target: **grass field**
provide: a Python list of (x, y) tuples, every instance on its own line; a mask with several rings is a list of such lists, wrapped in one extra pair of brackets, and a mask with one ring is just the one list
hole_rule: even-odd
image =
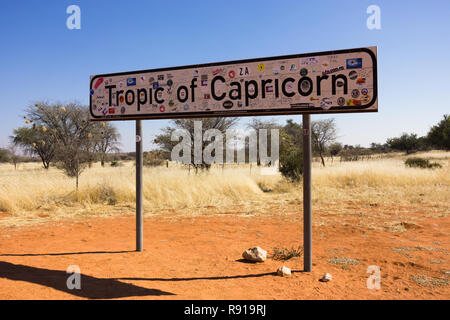
[[(80, 178), (79, 192), (75, 192), (75, 181), (67, 177), (60, 171), (55, 168), (44, 170), (36, 163), (22, 163), (16, 171), (10, 164), (0, 164), (0, 212), (8, 212), (8, 219), (3, 219), (1, 223), (28, 224), (34, 221), (33, 217), (38, 217), (39, 221), (59, 219), (74, 216), (111, 215), (119, 211), (129, 213), (134, 213), (135, 189), (135, 174), (133, 162), (128, 162), (119, 167), (94, 165), (83, 172)], [(302, 197), (301, 186), (288, 183), (278, 174), (265, 176), (254, 164), (251, 169), (248, 165), (212, 168), (209, 172), (197, 174), (182, 167), (171, 165), (167, 167), (144, 168), (144, 214), (161, 214), (168, 210), (180, 210), (189, 215), (197, 215), (239, 206), (243, 214), (258, 215), (270, 214), (271, 209), (282, 209), (284, 204), (300, 204)], [(333, 161), (327, 159), (326, 167), (322, 167), (319, 162), (313, 162), (313, 204), (336, 204), (354, 201), (368, 205), (414, 203), (438, 206), (442, 208), (449, 207), (450, 191), (450, 152), (432, 152), (411, 155), (428, 158), (441, 164), (441, 169), (418, 169), (405, 167), (404, 161), (407, 157), (403, 154), (390, 154), (380, 158), (349, 162), (340, 162), (338, 158)]]

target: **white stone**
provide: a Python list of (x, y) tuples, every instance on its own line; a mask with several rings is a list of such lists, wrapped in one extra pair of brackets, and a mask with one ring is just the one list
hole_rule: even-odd
[(280, 267), (277, 271), (277, 274), (281, 276), (287, 276), (291, 275), (291, 269), (285, 266)]
[(246, 250), (242, 255), (244, 259), (249, 261), (256, 262), (262, 262), (266, 260), (267, 258), (267, 252), (261, 248), (259, 247), (254, 247)]
[(332, 280), (332, 278), (331, 274), (327, 273), (319, 280), (322, 282), (327, 282)]

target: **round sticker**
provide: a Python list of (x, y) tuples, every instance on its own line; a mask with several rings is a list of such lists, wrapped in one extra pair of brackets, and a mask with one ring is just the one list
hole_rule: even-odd
[(165, 112), (165, 107), (164, 106), (160, 106), (160, 112)]
[(141, 136), (137, 135), (136, 136), (136, 142), (141, 142), (142, 139)]
[(302, 68), (300, 71), (300, 75), (302, 76), (306, 76), (308, 74), (308, 70), (306, 68)]
[(173, 82), (170, 78), (167, 82), (167, 85), (172, 86)]
[(235, 72), (236, 71), (233, 70), (229, 71), (228, 75), (230, 78), (234, 78), (235, 76)]
[(352, 90), (351, 94), (352, 98), (358, 98), (360, 94), (360, 93), (358, 89), (353, 89), (355, 90)]
[(259, 63), (261, 64), (257, 64), (259, 65), (257, 66), (259, 71), (264, 71), (265, 67), (266, 66), (262, 63)]
[(340, 106), (344, 106), (346, 101), (345, 102), (345, 98), (341, 97), (339, 99), (338, 97), (337, 104)]
[(189, 105), (187, 104), (185, 104), (183, 108), (185, 109), (183, 110), (188, 110), (189, 109)]
[(358, 75), (356, 71), (351, 71), (349, 74), (349, 78), (352, 80), (356, 80), (356, 79)]
[(367, 95), (368, 93), (368, 89), (367, 88), (363, 88), (362, 90), (361, 88), (361, 94), (363, 95)]
[(122, 103), (124, 102), (124, 97), (122, 96), (119, 97), (119, 102)]
[(320, 107), (325, 110), (327, 110), (331, 108), (332, 104), (332, 103), (331, 99), (327, 98), (323, 98), (320, 102)]

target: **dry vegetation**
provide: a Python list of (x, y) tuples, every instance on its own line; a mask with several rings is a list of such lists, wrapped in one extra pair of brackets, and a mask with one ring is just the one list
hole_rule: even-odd
[[(83, 173), (80, 179), (80, 189), (76, 193), (73, 179), (68, 178), (55, 168), (47, 170), (41, 169), (38, 164), (24, 163), (15, 171), (11, 165), (6, 164), (0, 165), (0, 212), (8, 212), (8, 218), (0, 220), (2, 224), (11, 224), (34, 223), (34, 217), (40, 217), (39, 221), (69, 217), (93, 215), (111, 215), (117, 213), (133, 213), (135, 197), (135, 174), (132, 161), (118, 167), (94, 165)], [(256, 166), (219, 167), (211, 169), (209, 173), (194, 174), (183, 167), (178, 167), (172, 164), (168, 167), (144, 168), (144, 182), (145, 214), (163, 214), (169, 211), (177, 211), (189, 215), (212, 214), (229, 210), (234, 210), (246, 215), (267, 215), (274, 211), (283, 211), (284, 205), (301, 204), (301, 187), (287, 183), (280, 175), (263, 175)], [(405, 156), (401, 154), (388, 155), (382, 158), (351, 162), (340, 162), (336, 157), (332, 163), (329, 159), (326, 167), (322, 167), (319, 162), (313, 162), (313, 201), (315, 205), (325, 205), (342, 204), (334, 207), (327, 213), (338, 215), (343, 204), (360, 203), (364, 207), (394, 204), (418, 204), (439, 207), (439, 212), (448, 212), (450, 195), (450, 152), (429, 152), (413, 155), (424, 157), (440, 163), (443, 167), (439, 169), (426, 169), (406, 168), (404, 164)], [(400, 230), (409, 226), (400, 224), (389, 226)]]

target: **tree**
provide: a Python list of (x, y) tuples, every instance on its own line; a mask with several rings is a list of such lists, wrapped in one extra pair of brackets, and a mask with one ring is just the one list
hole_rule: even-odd
[(9, 157), (9, 161), (14, 165), (15, 171), (17, 168), (17, 164), (20, 162), (21, 158), (17, 151), (17, 146), (13, 145), (15, 144), (10, 144), (8, 147)]
[(199, 168), (204, 169), (210, 169), (210, 164), (206, 163), (202, 156), (202, 162), (199, 164), (194, 162), (195, 121), (201, 121), (202, 126), (201, 137), (201, 147), (202, 155), (207, 144), (203, 140), (204, 132), (210, 129), (216, 129), (225, 134), (226, 130), (232, 128), (238, 120), (238, 118), (217, 117), (215, 118), (180, 119), (172, 120), (171, 125), (163, 129), (161, 134), (157, 135), (153, 142), (163, 151), (171, 153), (173, 149), (180, 141), (171, 141), (172, 132), (179, 129), (186, 130), (190, 138), (190, 146), (188, 146), (191, 152), (190, 164), (193, 165), (197, 172)]
[(313, 150), (317, 152), (321, 159), (322, 165), (325, 166), (324, 155), (326, 152), (328, 146), (336, 140), (337, 136), (337, 131), (334, 119), (330, 117), (330, 119), (319, 120), (311, 122), (311, 137)]
[(336, 156), (342, 151), (343, 147), (341, 143), (335, 142), (337, 143), (334, 143), (330, 144), (329, 149), (328, 147), (329, 151), (333, 163), (333, 157)]
[(56, 144), (53, 140), (53, 136), (47, 132), (48, 128), (43, 125), (36, 126), (36, 124), (33, 124), (33, 127), (21, 127), (14, 130), (14, 134), (11, 138), (13, 144), (22, 148), (27, 154), (31, 155), (35, 154), (39, 156), (45, 169), (48, 169), (52, 160), (54, 159), (55, 154)]
[(431, 128), (426, 137), (427, 143), (433, 147), (446, 150), (450, 150), (450, 115), (444, 115), (444, 119), (443, 119), (436, 125)]
[(0, 163), (7, 162), (9, 162), (9, 154), (8, 150), (0, 148)]
[[(279, 170), (282, 175), (289, 180), (293, 182), (300, 182), (303, 172), (303, 157), (302, 146), (298, 137), (296, 130), (292, 130), (294, 126), (298, 125), (291, 121), (293, 120), (288, 120), (287, 124), (281, 129), (280, 136), (280, 166)], [(301, 129), (300, 132), (301, 135)]]
[(88, 108), (74, 103), (64, 105), (56, 104), (52, 105), (45, 103), (38, 103), (27, 108), (27, 121), (34, 124), (36, 127), (41, 126), (45, 126), (52, 142), (55, 148), (55, 159), (57, 162), (56, 166), (65, 172), (65, 174), (76, 179), (76, 190), (78, 190), (79, 178), (91, 157), (90, 150), (95, 131), (93, 122), (89, 122), (89, 113)]
[(118, 150), (120, 135), (117, 131), (117, 128), (108, 122), (101, 122), (93, 125), (93, 151), (98, 157), (101, 163), (102, 168), (104, 166), (107, 159), (108, 153), (116, 152), (120, 151)]
[(418, 149), (419, 147), (419, 141), (417, 135), (418, 134), (411, 134), (403, 133), (400, 137), (392, 138), (388, 138), (386, 144), (391, 148), (395, 150), (401, 151), (405, 151), (407, 155), (408, 154)]

